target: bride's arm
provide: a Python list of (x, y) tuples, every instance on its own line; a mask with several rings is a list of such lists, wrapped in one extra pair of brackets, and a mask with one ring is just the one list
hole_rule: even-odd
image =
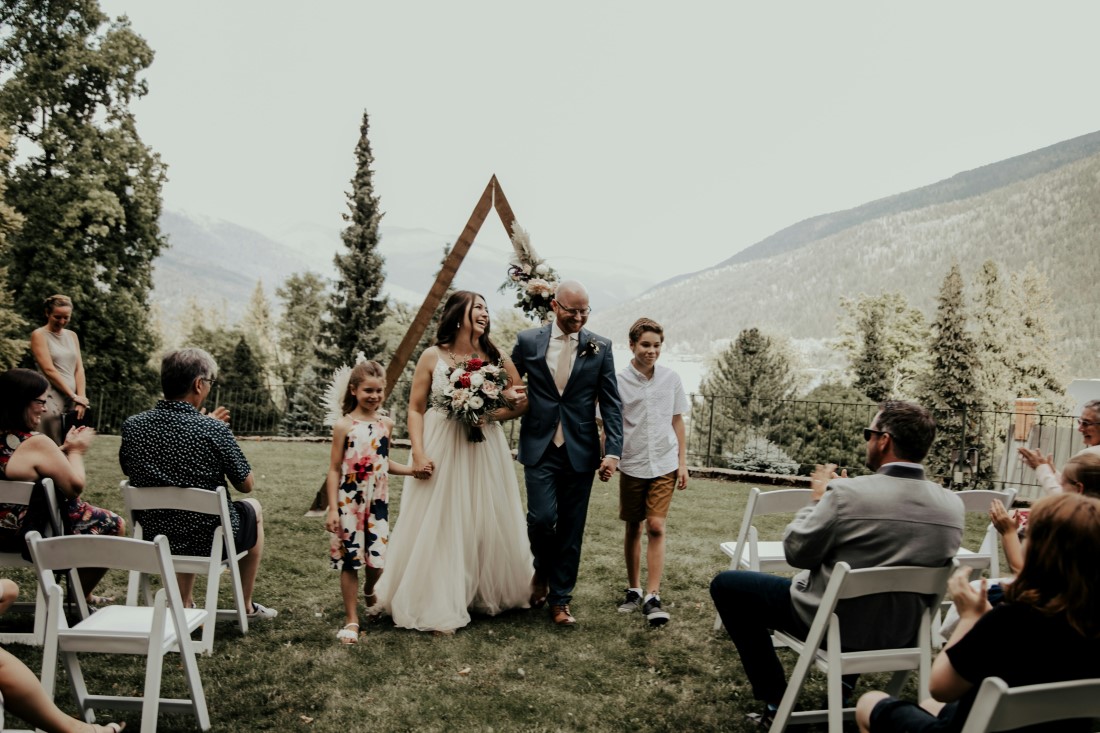
[(513, 407), (499, 409), (491, 413), (488, 417), (494, 421), (506, 421), (522, 416), (528, 409), (526, 389), (512, 360), (506, 358), (503, 363), (509, 378), (509, 388), (504, 391), (504, 395), (513, 403)]
[(424, 416), (428, 408), (428, 396), (431, 388), (432, 374), (439, 357), (435, 347), (425, 350), (418, 361), (414, 373), (407, 413), (407, 421), (408, 433), (411, 445), (411, 467), (415, 475), (430, 473), (432, 466), (430, 458), (425, 455), (423, 441)]

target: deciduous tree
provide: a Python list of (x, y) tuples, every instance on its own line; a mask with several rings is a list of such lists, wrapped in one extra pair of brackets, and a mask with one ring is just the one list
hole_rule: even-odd
[(0, 6), (0, 125), (12, 128), (18, 154), (7, 168), (9, 186), (5, 199), (26, 219), (20, 231), (11, 235), (10, 281), (18, 312), (36, 322), (40, 320), (42, 299), (55, 292), (70, 294), (77, 306), (73, 326), (82, 339), (84, 362), (91, 387), (155, 385), (155, 373), (147, 363), (157, 345), (149, 321), (148, 294), (152, 286), (152, 261), (166, 244), (158, 228), (165, 171), (159, 157), (139, 138), (130, 104), (148, 91), (140, 76), (151, 63), (154, 53), (123, 17), (109, 24), (95, 0), (10, 0)]
[[(5, 370), (17, 365), (22, 355), (28, 347), (27, 333), (29, 329), (26, 320), (15, 311), (12, 289), (8, 281), (8, 266), (0, 266), (0, 370)], [(9, 137), (0, 130), (0, 262), (6, 263), (10, 256), (10, 248), (8, 242), (8, 235), (18, 230), (22, 223), (22, 217), (2, 199), (7, 185), (2, 171), (8, 160)]]

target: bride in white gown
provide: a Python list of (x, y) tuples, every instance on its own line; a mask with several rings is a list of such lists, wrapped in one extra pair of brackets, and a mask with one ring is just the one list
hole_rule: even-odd
[(443, 390), (450, 370), (472, 353), (495, 363), (502, 357), (489, 338), (489, 314), (483, 297), (469, 291), (457, 291), (446, 302), (435, 346), (425, 350), (416, 366), (408, 411), (408, 425), (412, 451), (412, 467), (423, 479), (405, 478), (397, 519), (388, 544), (385, 570), (377, 587), (379, 611), (389, 614), (398, 627), (448, 633), (468, 625), (471, 611), (488, 614), (528, 606), (533, 565), (513, 459), (499, 422), (522, 414), (526, 398), (511, 360), (503, 362), (513, 385), (504, 393), (517, 404), (514, 409), (497, 411), (483, 427), (484, 442), (470, 442), (465, 423), (449, 419), (443, 411), (429, 406), (429, 391)]

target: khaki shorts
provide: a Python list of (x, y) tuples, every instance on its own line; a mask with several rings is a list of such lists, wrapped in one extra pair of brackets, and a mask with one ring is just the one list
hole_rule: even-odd
[(647, 479), (635, 478), (620, 472), (619, 490), (620, 494), (620, 519), (627, 522), (640, 522), (649, 517), (667, 517), (676, 483), (677, 471), (673, 471), (665, 475)]

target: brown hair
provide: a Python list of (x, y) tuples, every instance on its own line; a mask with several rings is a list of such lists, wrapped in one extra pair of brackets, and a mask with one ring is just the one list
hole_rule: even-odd
[(645, 332), (653, 332), (659, 335), (663, 344), (664, 338), (663, 328), (656, 321), (643, 317), (636, 320), (630, 328), (628, 332), (628, 336), (630, 344), (636, 344)]
[[(485, 301), (484, 297), (478, 293), (464, 290), (454, 291), (447, 300), (443, 307), (436, 336), (436, 344), (449, 346), (453, 344), (462, 325), (466, 320), (476, 298), (480, 298)], [(500, 361), (501, 357), (500, 351), (491, 340), (490, 336), (491, 318), (482, 336), (478, 339), (477, 346), (480, 353), (486, 357), (489, 362), (494, 363)]]
[(46, 314), (49, 315), (55, 308), (62, 307), (73, 307), (73, 302), (68, 296), (61, 294), (55, 294), (45, 299), (44, 304)]
[(1015, 581), (1007, 586), (1005, 596), (1008, 601), (1031, 605), (1045, 615), (1064, 614), (1067, 623), (1085, 638), (1100, 637), (1100, 584), (1100, 507), (1100, 499), (1073, 493), (1063, 493), (1042, 499), (1035, 504), (1030, 512), (1024, 564)]
[(30, 426), (26, 424), (26, 410), (33, 400), (40, 398), (49, 387), (49, 382), (39, 372), (21, 368), (14, 368), (0, 374), (0, 429), (11, 431), (27, 431)]
[(919, 463), (925, 458), (934, 440), (936, 433), (936, 425), (933, 415), (925, 408), (915, 403), (902, 401), (888, 400), (879, 404), (878, 429), (889, 434), (892, 440), (894, 451), (897, 457), (905, 461)]
[(1093, 453), (1082, 453), (1071, 458), (1064, 466), (1062, 470), (1063, 477), (1069, 482), (1081, 485), (1082, 493), (1100, 499), (1100, 455)]
[(342, 411), (345, 415), (354, 410), (358, 404), (353, 392), (366, 378), (380, 378), (385, 383), (386, 374), (384, 369), (379, 362), (371, 360), (358, 363), (353, 367), (349, 376), (348, 385), (343, 398)]

